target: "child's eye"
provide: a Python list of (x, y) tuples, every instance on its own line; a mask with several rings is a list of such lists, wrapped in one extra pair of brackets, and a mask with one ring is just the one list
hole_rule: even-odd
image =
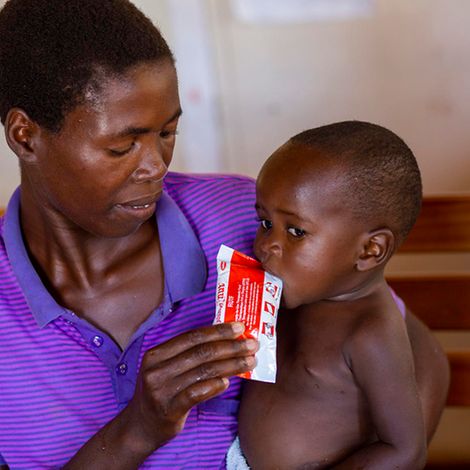
[(305, 235), (305, 231), (301, 229), (294, 227), (289, 227), (288, 229), (288, 233), (294, 237), (296, 238), (300, 238), (304, 236)]
[(263, 229), (268, 230), (272, 228), (272, 222), (266, 219), (260, 219), (260, 223)]

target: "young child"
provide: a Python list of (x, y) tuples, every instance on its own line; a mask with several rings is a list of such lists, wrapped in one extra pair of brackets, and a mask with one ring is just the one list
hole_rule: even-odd
[(265, 163), (258, 177), (256, 209), (260, 220), (254, 250), (265, 270), (283, 279), (283, 303), (286, 310), (281, 312), (278, 325), (278, 372), (276, 384), (246, 381), (239, 418), (239, 439), (232, 445), (227, 458), (228, 468), (279, 469), (420, 469), (425, 465), (426, 437), (414, 373), (413, 359), (404, 319), (384, 278), (385, 265), (412, 228), (420, 209), (422, 188), (419, 170), (411, 150), (397, 135), (380, 126), (360, 121), (348, 121), (321, 127), (298, 134), (277, 150)]

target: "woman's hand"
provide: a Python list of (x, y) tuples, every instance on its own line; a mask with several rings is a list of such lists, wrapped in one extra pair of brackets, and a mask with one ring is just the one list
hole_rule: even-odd
[(245, 331), (242, 323), (227, 323), (190, 331), (147, 351), (143, 359), (134, 396), (128, 406), (127, 412), (131, 415), (131, 419), (141, 432), (137, 435), (134, 431), (134, 436), (141, 441), (135, 443), (138, 447), (142, 444), (144, 449), (153, 451), (180, 432), (192, 407), (223, 392), (229, 385), (228, 377), (250, 370), (256, 365), (254, 355), (259, 344), (253, 339), (236, 339)]
[(137, 380), (134, 396), (125, 409), (91, 438), (64, 468), (68, 470), (86, 468), (90, 470), (111, 467), (115, 470), (121, 469), (126, 470), (136, 469), (148, 456), (181, 431), (192, 407), (223, 392), (229, 385), (228, 377), (253, 369), (255, 365), (255, 354), (258, 348), (258, 342), (252, 339), (238, 339), (245, 329), (242, 323), (228, 323), (192, 330), (149, 350), (145, 353)]

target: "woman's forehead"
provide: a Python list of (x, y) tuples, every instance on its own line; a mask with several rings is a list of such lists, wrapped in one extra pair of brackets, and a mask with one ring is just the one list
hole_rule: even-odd
[(120, 95), (124, 96), (139, 91), (144, 92), (150, 90), (154, 92), (158, 90), (165, 92), (172, 91), (177, 93), (177, 79), (175, 65), (169, 60), (163, 60), (163, 61), (139, 63), (132, 67), (121, 73), (116, 73), (102, 69), (98, 66), (86, 89), (84, 99), (90, 104), (97, 105), (101, 102), (109, 102), (116, 100), (116, 95)]
[(131, 70), (124, 74), (103, 77), (93, 91), (89, 92), (84, 102), (65, 116), (64, 127), (75, 126), (76, 122), (87, 124), (91, 127), (94, 134), (101, 134), (120, 133), (126, 127), (159, 127), (181, 115), (175, 68), (170, 62), (166, 64), (145, 64)]

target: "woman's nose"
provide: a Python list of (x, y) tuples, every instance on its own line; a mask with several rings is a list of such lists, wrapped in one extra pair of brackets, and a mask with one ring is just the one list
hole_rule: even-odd
[(138, 165), (133, 174), (133, 178), (135, 182), (157, 181), (162, 180), (168, 171), (168, 168), (163, 157), (163, 152), (155, 146), (154, 148), (145, 149), (145, 153), (141, 158)]

